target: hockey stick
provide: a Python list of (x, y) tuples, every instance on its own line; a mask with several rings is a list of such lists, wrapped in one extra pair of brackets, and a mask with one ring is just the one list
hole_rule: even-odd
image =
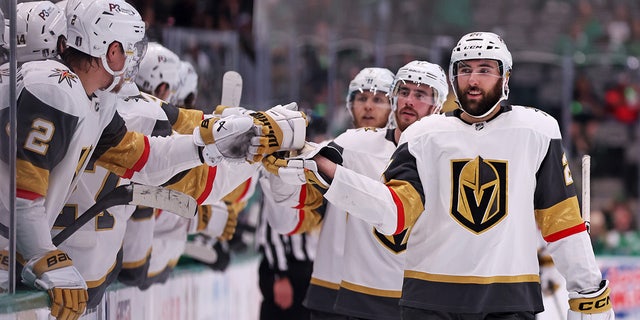
[(584, 155), (582, 158), (582, 217), (585, 222), (585, 225), (589, 234), (590, 232), (590, 177), (591, 159), (590, 155)]
[(53, 242), (56, 246), (63, 242), (79, 229), (85, 224), (108, 208), (119, 205), (143, 205), (149, 207), (165, 210), (186, 218), (192, 218), (195, 214), (197, 206), (196, 200), (190, 196), (180, 192), (162, 187), (150, 186), (138, 184), (130, 184), (117, 187), (101, 198), (92, 206), (83, 213), (70, 225), (64, 229), (53, 238)]
[(238, 72), (234, 71), (228, 71), (223, 75), (222, 86), (221, 101), (221, 105), (229, 107), (239, 107), (241, 98), (243, 83), (242, 77)]

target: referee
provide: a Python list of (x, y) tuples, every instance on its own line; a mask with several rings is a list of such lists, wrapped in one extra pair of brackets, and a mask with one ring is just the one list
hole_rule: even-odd
[(281, 234), (289, 232), (295, 228), (282, 223), (288, 217), (297, 217), (299, 210), (277, 205), (270, 195), (268, 181), (264, 176), (260, 181), (262, 196), (262, 201), (259, 226), (257, 232), (257, 243), (262, 259), (259, 269), (259, 284), (263, 299), (260, 314), (260, 320), (299, 320), (309, 319), (309, 311), (302, 304), (311, 276), (317, 241), (318, 232), (311, 232), (296, 234)]

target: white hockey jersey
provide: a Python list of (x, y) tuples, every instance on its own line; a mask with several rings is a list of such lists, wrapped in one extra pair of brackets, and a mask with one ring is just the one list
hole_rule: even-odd
[[(407, 232), (389, 236), (380, 233), (368, 223), (347, 213), (340, 287), (335, 305), (335, 309), (338, 313), (360, 318), (373, 319), (400, 319), (400, 308), (398, 303), (401, 293)], [(343, 160), (342, 166), (362, 175), (379, 180), (396, 147), (394, 140), (394, 129), (379, 129), (363, 128), (347, 130), (332, 142), (341, 147)], [(333, 205), (345, 211), (338, 202)]]
[[(113, 282), (120, 273), (122, 265), (126, 260), (129, 274), (140, 268), (146, 273), (155, 220), (150, 216), (144, 219), (144, 212), (153, 212), (152, 208), (143, 208), (136, 215), (136, 219), (129, 220), (137, 207), (128, 205), (111, 207), (103, 212), (72, 235), (58, 247), (74, 259), (74, 264), (87, 283), (89, 294), (88, 306), (92, 307), (99, 303), (107, 286)], [(129, 184), (128, 180), (121, 181), (119, 177), (102, 167), (91, 164), (85, 170), (61, 213), (57, 218), (52, 231), (52, 236), (73, 222), (77, 216), (84, 212), (106, 193), (112, 190), (120, 184)], [(162, 101), (150, 95), (140, 93), (134, 97), (119, 97), (117, 104), (117, 111), (126, 123), (127, 129), (141, 133), (147, 136), (169, 136), (172, 132), (171, 127), (161, 107)], [(126, 232), (132, 237), (124, 241)]]
[[(147, 171), (136, 178), (148, 183), (162, 183), (158, 179), (169, 177), (176, 173), (200, 164), (198, 151), (188, 136), (174, 146), (173, 150), (180, 151), (170, 159), (157, 148), (149, 147), (155, 144), (139, 133), (127, 132), (122, 119), (115, 112), (115, 95), (98, 91), (89, 98), (76, 75), (60, 62), (51, 60), (24, 63), (21, 68), (18, 103), (18, 113), (17, 196), (17, 233), (31, 236), (18, 238), (18, 250), (26, 260), (54, 249), (48, 234), (92, 155), (98, 163), (121, 176), (130, 177), (140, 170)], [(0, 112), (1, 126), (6, 127), (9, 121), (8, 108), (4, 107)], [(8, 149), (7, 131), (0, 132), (0, 147)], [(8, 163), (8, 158), (2, 158), (4, 164)]]
[(518, 106), (506, 106), (490, 121), (473, 124), (466, 123), (459, 118), (459, 111), (424, 118), (406, 129), (384, 175), (386, 185), (338, 167), (331, 187), (325, 196), (332, 202), (341, 203), (350, 213), (370, 222), (385, 234), (394, 234), (408, 227), (411, 231), (407, 247), (401, 305), (446, 312), (475, 313), (524, 311), (540, 312), (542, 307), (537, 251), (538, 224), (559, 271), (568, 278), (567, 287), (570, 291), (592, 290), (598, 288), (601, 278), (579, 209), (572, 178), (562, 146), (560, 132), (556, 120), (540, 110)]

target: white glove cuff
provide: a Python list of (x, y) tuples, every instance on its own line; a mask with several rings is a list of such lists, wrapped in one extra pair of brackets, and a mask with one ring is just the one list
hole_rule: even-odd
[(199, 127), (195, 127), (192, 135), (193, 137), (194, 144), (201, 147), (205, 146), (204, 140), (202, 138), (200, 134), (200, 129)]
[(72, 266), (62, 268), (49, 271), (42, 274), (41, 278), (35, 280), (35, 287), (44, 290), (48, 290), (54, 287), (62, 288), (66, 288), (87, 289), (87, 286), (78, 270)]
[(283, 132), (283, 141), (281, 146), (281, 150), (298, 150), (303, 148), (305, 144), (305, 134), (297, 134), (295, 133), (305, 132), (307, 124), (305, 118), (296, 118), (292, 119), (286, 120), (287, 124), (278, 123)]

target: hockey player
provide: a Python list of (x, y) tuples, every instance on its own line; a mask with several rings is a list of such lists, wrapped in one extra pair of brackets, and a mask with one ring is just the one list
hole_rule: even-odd
[[(106, 288), (115, 278), (120, 268), (121, 260), (129, 247), (123, 248), (124, 253), (120, 253), (120, 247), (114, 244), (121, 243), (125, 228), (125, 223), (132, 214), (132, 206), (115, 206), (95, 218), (95, 222), (86, 225), (58, 247), (76, 260), (76, 267), (87, 283), (89, 295), (88, 307), (94, 307), (100, 300)], [(55, 57), (58, 51), (55, 43), (64, 40), (66, 32), (66, 19), (59, 8), (48, 1), (20, 3), (17, 7), (17, 22), (19, 26), (19, 38), (27, 40), (18, 47), (19, 62)], [(100, 167), (90, 164), (85, 170), (63, 210), (54, 223), (53, 234), (72, 223), (76, 216), (95, 203), (95, 199), (99, 199), (121, 182), (117, 176)], [(152, 96), (143, 95), (137, 89), (130, 96), (124, 96), (117, 102), (119, 115), (123, 116), (128, 128), (149, 136), (165, 136), (171, 134), (171, 127), (161, 107), (162, 101)], [(137, 240), (125, 243), (136, 249), (144, 250), (142, 258), (148, 257), (153, 229), (153, 219), (145, 219), (143, 216), (147, 209), (140, 213), (134, 213), (138, 225), (136, 230)], [(142, 259), (138, 259), (133, 262), (128, 261), (128, 266), (135, 265), (130, 274), (145, 268), (149, 264), (141, 263)], [(145, 239), (142, 225), (146, 226), (148, 237), (147, 242)], [(191, 123), (191, 128), (198, 125)]]
[(157, 42), (149, 42), (147, 51), (140, 63), (139, 70), (135, 78), (135, 82), (142, 91), (151, 94), (160, 99), (175, 105), (177, 101), (176, 91), (180, 85), (181, 80), (179, 75), (180, 61), (177, 55)]
[[(376, 176), (380, 174), (391, 152), (388, 151), (385, 159), (385, 150), (394, 150), (394, 128), (384, 129), (392, 115), (391, 92), (395, 74), (385, 68), (363, 68), (350, 83), (346, 100), (346, 106), (356, 129), (346, 131), (330, 144), (346, 153), (347, 157), (355, 162), (360, 162), (363, 166), (379, 171)], [(353, 304), (350, 310), (336, 310), (335, 305), (338, 298), (340, 286), (347, 266), (346, 262), (352, 259), (345, 254), (351, 243), (360, 242), (350, 238), (348, 242), (345, 234), (354, 235), (352, 219), (348, 219), (345, 211), (328, 202), (323, 218), (316, 258), (314, 262), (312, 279), (303, 304), (311, 310), (311, 319), (346, 319), (354, 314), (353, 310), (363, 310), (363, 306), (358, 303)], [(318, 222), (319, 218), (311, 212), (299, 210), (302, 212), (296, 221), (283, 214), (272, 214), (271, 222), (276, 230), (286, 230), (283, 226), (289, 225), (289, 232), (299, 232), (308, 230)], [(375, 147), (367, 144), (370, 150), (350, 153), (344, 150), (344, 142), (348, 142), (347, 149), (351, 146), (349, 137), (361, 135), (375, 140)], [(316, 196), (308, 191), (316, 190), (310, 185), (304, 185), (300, 196), (293, 197), (307, 199), (305, 204), (300, 203), (290, 204), (307, 209), (314, 209), (315, 201), (309, 201)], [(287, 188), (283, 186), (274, 187), (270, 189), (277, 191), (273, 197), (287, 199), (279, 194)], [(407, 109), (412, 110), (416, 120), (418, 116), (416, 107), (405, 108), (403, 104), (402, 112), (409, 113)], [(281, 179), (287, 179), (280, 169), (271, 169), (272, 173), (279, 174)], [(420, 110), (420, 116), (425, 115), (432, 110)], [(358, 145), (366, 140), (352, 140)], [(378, 244), (380, 240), (375, 240), (383, 252), (387, 250)], [(270, 178), (271, 183), (279, 180)], [(364, 317), (364, 311), (357, 316)], [(267, 169), (271, 168), (271, 164), (266, 164)], [(370, 164), (376, 163), (378, 168)], [(409, 120), (402, 118), (408, 124)], [(270, 194), (265, 191), (265, 197)], [(285, 202), (280, 200), (280, 205)]]
[[(201, 205), (198, 209), (198, 219), (189, 223), (166, 212), (158, 212), (152, 217), (155, 222), (155, 228), (153, 232), (153, 247), (149, 261), (149, 267), (145, 274), (136, 285), (142, 289), (146, 289), (155, 283), (164, 283), (176, 265), (185, 248), (188, 234), (202, 233), (202, 237), (213, 238), (218, 238), (223, 241), (228, 240), (232, 237), (237, 223), (237, 215), (253, 192), (256, 182), (250, 178), (257, 173), (258, 165), (238, 164), (233, 166), (233, 171), (224, 169), (228, 172), (233, 172), (237, 187), (220, 200), (207, 201), (207, 205)], [(150, 44), (150, 50), (143, 60), (136, 81), (141, 90), (147, 92), (153, 92), (160, 95), (162, 99), (174, 100), (171, 96), (175, 96), (174, 91), (181, 90), (182, 85), (189, 85), (189, 83), (178, 82), (179, 78), (177, 72), (180, 66), (177, 57), (173, 52), (158, 43)], [(173, 128), (179, 133), (183, 133), (184, 128), (192, 128), (194, 123), (188, 123), (205, 115), (199, 110), (188, 110), (181, 109), (177, 111), (177, 116), (173, 117), (175, 109), (164, 103), (161, 108), (174, 119)], [(213, 244), (209, 247), (196, 247), (196, 251), (190, 251), (191, 256), (210, 265), (215, 265), (210, 261), (215, 253)], [(218, 167), (228, 168), (228, 163), (220, 163)], [(139, 247), (134, 240), (130, 246)], [(129, 246), (125, 244), (125, 258)], [(186, 91), (192, 91), (196, 89), (188, 87)], [(246, 114), (253, 111), (242, 109)], [(186, 113), (194, 116), (184, 116)], [(149, 211), (145, 207), (142, 211)], [(192, 245), (188, 249), (194, 249)]]
[(558, 270), (567, 280), (569, 303), (568, 319), (614, 319), (609, 296), (609, 282), (602, 279), (580, 211), (557, 121), (538, 109), (500, 104), (508, 95), (508, 82), (512, 67), (511, 55), (502, 39), (494, 33), (475, 32), (463, 36), (452, 51), (448, 74), (460, 109), (449, 113), (424, 118), (405, 130), (384, 174), (384, 183), (357, 174), (319, 156), (315, 157), (320, 170), (333, 179), (325, 198), (334, 203), (340, 203), (351, 214), (367, 221), (383, 234), (393, 235), (409, 229), (401, 304), (403, 319), (532, 319), (543, 309), (537, 252), (539, 227)]
[(177, 101), (176, 106), (189, 109), (194, 109), (197, 96), (198, 92), (198, 75), (193, 66), (190, 62), (181, 59), (180, 64), (178, 71), (180, 78), (181, 85), (176, 93)]
[[(400, 319), (399, 299), (401, 292), (403, 269), (408, 229), (394, 236), (386, 236), (376, 231), (373, 227), (363, 220), (347, 215), (345, 232), (349, 237), (349, 241), (344, 241), (344, 254), (338, 292), (334, 307), (335, 312), (360, 319)], [(392, 87), (390, 86), (395, 128), (380, 129), (376, 130), (369, 128), (349, 130), (337, 137), (332, 143), (342, 150), (343, 166), (371, 178), (377, 179), (382, 173), (396, 146), (402, 132), (413, 123), (440, 110), (448, 94), (448, 86), (444, 71), (437, 65), (424, 61), (412, 61), (398, 70)], [(330, 206), (334, 206), (344, 210), (341, 206), (330, 202)], [(362, 272), (365, 267), (370, 271)], [(309, 295), (315, 294), (311, 289)]]
[[(335, 307), (336, 312), (363, 319), (400, 319), (399, 299), (401, 294), (404, 261), (409, 230), (404, 230), (395, 235), (389, 236), (382, 234), (365, 221), (354, 217), (348, 214), (346, 232), (350, 240), (345, 242), (342, 276)], [(381, 175), (398, 143), (401, 133), (410, 125), (424, 117), (440, 111), (448, 93), (448, 86), (445, 74), (440, 66), (424, 61), (412, 61), (398, 70), (392, 90), (393, 110), (396, 127), (383, 130), (349, 130), (336, 138), (333, 142), (341, 147), (344, 167), (377, 180)], [(338, 203), (334, 205), (342, 210), (347, 210)]]
[[(143, 38), (144, 25), (137, 11), (124, 1), (74, 1), (73, 12), (68, 12), (69, 22), (70, 48), (64, 51), (63, 59), (68, 66), (52, 60), (25, 63), (22, 67), (19, 88), (17, 187), (16, 213), (18, 229), (18, 251), (26, 264), (22, 272), (23, 283), (49, 292), (52, 302), (52, 316), (76, 319), (83, 312), (87, 298), (86, 285), (67, 254), (53, 246), (48, 232), (90, 158), (97, 159), (96, 164), (103, 166), (124, 177), (133, 177), (152, 184), (160, 183), (175, 173), (206, 161), (210, 163), (220, 161), (219, 153), (234, 156), (239, 160), (248, 156), (244, 151), (231, 152), (232, 139), (247, 136), (253, 130), (255, 119), (240, 117), (225, 119), (223, 129), (217, 118), (206, 122), (193, 135), (163, 140), (146, 138), (139, 134), (127, 132), (120, 117), (115, 114), (112, 90), (116, 91), (136, 63), (137, 43)], [(259, 159), (262, 152), (267, 152), (275, 147), (256, 145), (249, 152), (251, 159)], [(2, 105), (2, 126), (7, 127), (6, 108)], [(2, 148), (8, 149), (7, 131), (3, 131)], [(1, 168), (4, 175), (8, 170), (6, 157)], [(3, 223), (8, 215), (3, 205)], [(261, 143), (269, 137), (265, 137), (253, 142)], [(268, 121), (269, 117), (263, 117), (258, 122)], [(3, 196), (9, 192), (3, 187)]]
[[(16, 36), (18, 40), (16, 48), (16, 58), (18, 63), (23, 63), (29, 61), (41, 60), (57, 58), (65, 44), (66, 40), (67, 21), (63, 10), (49, 1), (35, 1), (33, 2), (23, 2), (16, 5)], [(9, 28), (6, 28), (5, 38), (9, 38)]]

